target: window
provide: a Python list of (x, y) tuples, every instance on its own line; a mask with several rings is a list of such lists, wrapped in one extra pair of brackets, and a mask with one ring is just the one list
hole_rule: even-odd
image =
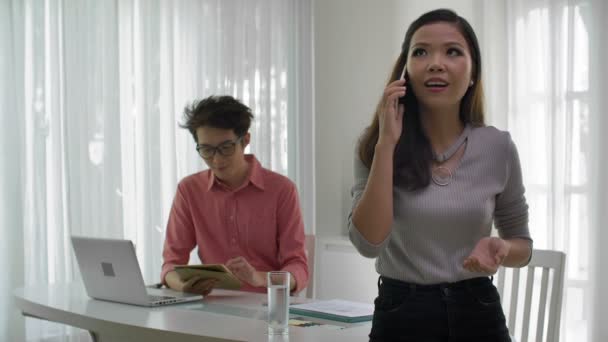
[(587, 26), (589, 6), (585, 1), (564, 3), (558, 2), (533, 2), (511, 6), (512, 19), (509, 42), (510, 76), (508, 126), (519, 149), (530, 208), (530, 227), (535, 243), (535, 248), (564, 250), (567, 254), (567, 265), (562, 317), (562, 337), (564, 341), (587, 341), (589, 334), (589, 315), (591, 290), (589, 282), (590, 238), (590, 206), (589, 171), (590, 167), (589, 92), (589, 36)]

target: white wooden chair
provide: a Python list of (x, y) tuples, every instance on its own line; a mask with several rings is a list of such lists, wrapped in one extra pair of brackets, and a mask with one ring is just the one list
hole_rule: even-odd
[[(518, 342), (559, 342), (560, 318), (564, 284), (566, 254), (560, 251), (542, 250), (534, 250), (529, 265), (521, 269), (501, 267), (498, 272), (496, 281), (507, 320), (507, 325), (511, 335), (516, 338)], [(522, 304), (521, 300), (522, 296), (524, 300)], [(538, 268), (540, 273), (535, 272)], [(525, 277), (520, 273), (525, 273)]]
[(316, 242), (315, 239), (315, 235), (310, 234), (305, 236), (305, 243), (308, 262), (309, 281), (307, 286), (303, 292), (307, 298), (314, 298), (314, 282), (315, 250), (315, 246)]

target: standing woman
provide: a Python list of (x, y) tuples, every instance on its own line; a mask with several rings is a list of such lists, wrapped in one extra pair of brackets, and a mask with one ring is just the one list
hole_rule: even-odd
[[(490, 276), (496, 273), (499, 266), (522, 267), (530, 261), (532, 246), (528, 225), (528, 212), (517, 150), (509, 134), (484, 124), (481, 58), (477, 38), (468, 22), (450, 10), (441, 9), (425, 13), (410, 25), (389, 81), (380, 100), (371, 125), (365, 130), (359, 142), (355, 162), (355, 184), (352, 190), (353, 208), (349, 218), (349, 237), (364, 257), (376, 258), (376, 270), (380, 274), (370, 341), (467, 341), (501, 342), (510, 340), (499, 296)], [(490, 237), (493, 223), (500, 237)]]

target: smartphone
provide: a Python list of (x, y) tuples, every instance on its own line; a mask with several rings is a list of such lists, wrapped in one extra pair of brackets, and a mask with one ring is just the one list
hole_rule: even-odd
[(405, 105), (405, 101), (406, 99), (407, 93), (409, 90), (409, 81), (408, 83), (409, 76), (406, 68), (404, 68), (403, 79), (405, 79), (406, 93), (406, 95), (403, 96), (399, 98), (399, 103)]

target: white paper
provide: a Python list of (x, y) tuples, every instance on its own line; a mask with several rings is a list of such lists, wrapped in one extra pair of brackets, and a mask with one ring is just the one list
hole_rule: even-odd
[(337, 299), (335, 300), (320, 301), (309, 303), (289, 306), (292, 308), (319, 312), (348, 317), (357, 317), (373, 315), (374, 307), (372, 304), (361, 303)]

